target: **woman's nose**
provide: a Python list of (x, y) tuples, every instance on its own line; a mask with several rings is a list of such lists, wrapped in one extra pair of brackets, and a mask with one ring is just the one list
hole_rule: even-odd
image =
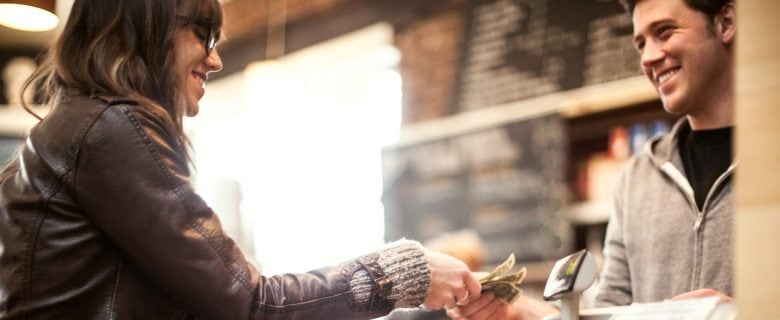
[(223, 67), (223, 64), (220, 56), (219, 55), (217, 48), (214, 48), (207, 56), (205, 61), (207, 66), (209, 70), (209, 72), (216, 72), (220, 71)]

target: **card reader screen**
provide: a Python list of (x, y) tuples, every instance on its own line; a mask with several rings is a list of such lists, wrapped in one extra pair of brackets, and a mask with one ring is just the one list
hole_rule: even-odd
[(586, 254), (586, 250), (582, 250), (556, 262), (551, 272), (545, 287), (543, 298), (548, 301), (557, 299), (560, 294), (572, 291), (577, 274)]

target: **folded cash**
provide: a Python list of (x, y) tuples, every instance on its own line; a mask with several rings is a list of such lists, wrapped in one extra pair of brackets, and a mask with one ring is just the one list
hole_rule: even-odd
[(515, 300), (522, 294), (522, 290), (518, 288), (526, 276), (527, 271), (525, 267), (514, 273), (508, 274), (504, 274), (512, 269), (515, 263), (515, 259), (514, 254), (510, 254), (510, 256), (502, 263), (486, 276), (480, 279), (480, 283), (482, 286), (482, 291), (492, 291), (496, 297), (504, 300), (508, 303), (511, 303)]

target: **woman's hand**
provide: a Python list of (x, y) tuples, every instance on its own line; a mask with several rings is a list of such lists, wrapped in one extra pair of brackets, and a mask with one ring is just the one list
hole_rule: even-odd
[(481, 286), (478, 280), (470, 271), (465, 263), (457, 259), (445, 254), (432, 251), (426, 249), (426, 259), (427, 257), (431, 281), (430, 290), (424, 302), (424, 307), (433, 310), (438, 310), (444, 308), (452, 308), (458, 305), (462, 305), (479, 298), (481, 295)]

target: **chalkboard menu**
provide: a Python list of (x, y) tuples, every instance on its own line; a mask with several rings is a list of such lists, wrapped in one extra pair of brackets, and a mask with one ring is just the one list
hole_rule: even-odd
[(456, 97), (458, 112), (494, 106), (517, 100), (640, 75), (637, 52), (633, 49), (631, 19), (616, 0), (470, 0), (467, 13), (467, 31)]
[(564, 204), (567, 142), (564, 130), (564, 120), (558, 115), (549, 115), (414, 145), (383, 150), (384, 194), (386, 238), (392, 240), (403, 237), (426, 240), (451, 231), (468, 228), (477, 231), (488, 248), (486, 263), (500, 263), (512, 252), (521, 261), (536, 261), (557, 257), (567, 239), (566, 226), (559, 212)]

